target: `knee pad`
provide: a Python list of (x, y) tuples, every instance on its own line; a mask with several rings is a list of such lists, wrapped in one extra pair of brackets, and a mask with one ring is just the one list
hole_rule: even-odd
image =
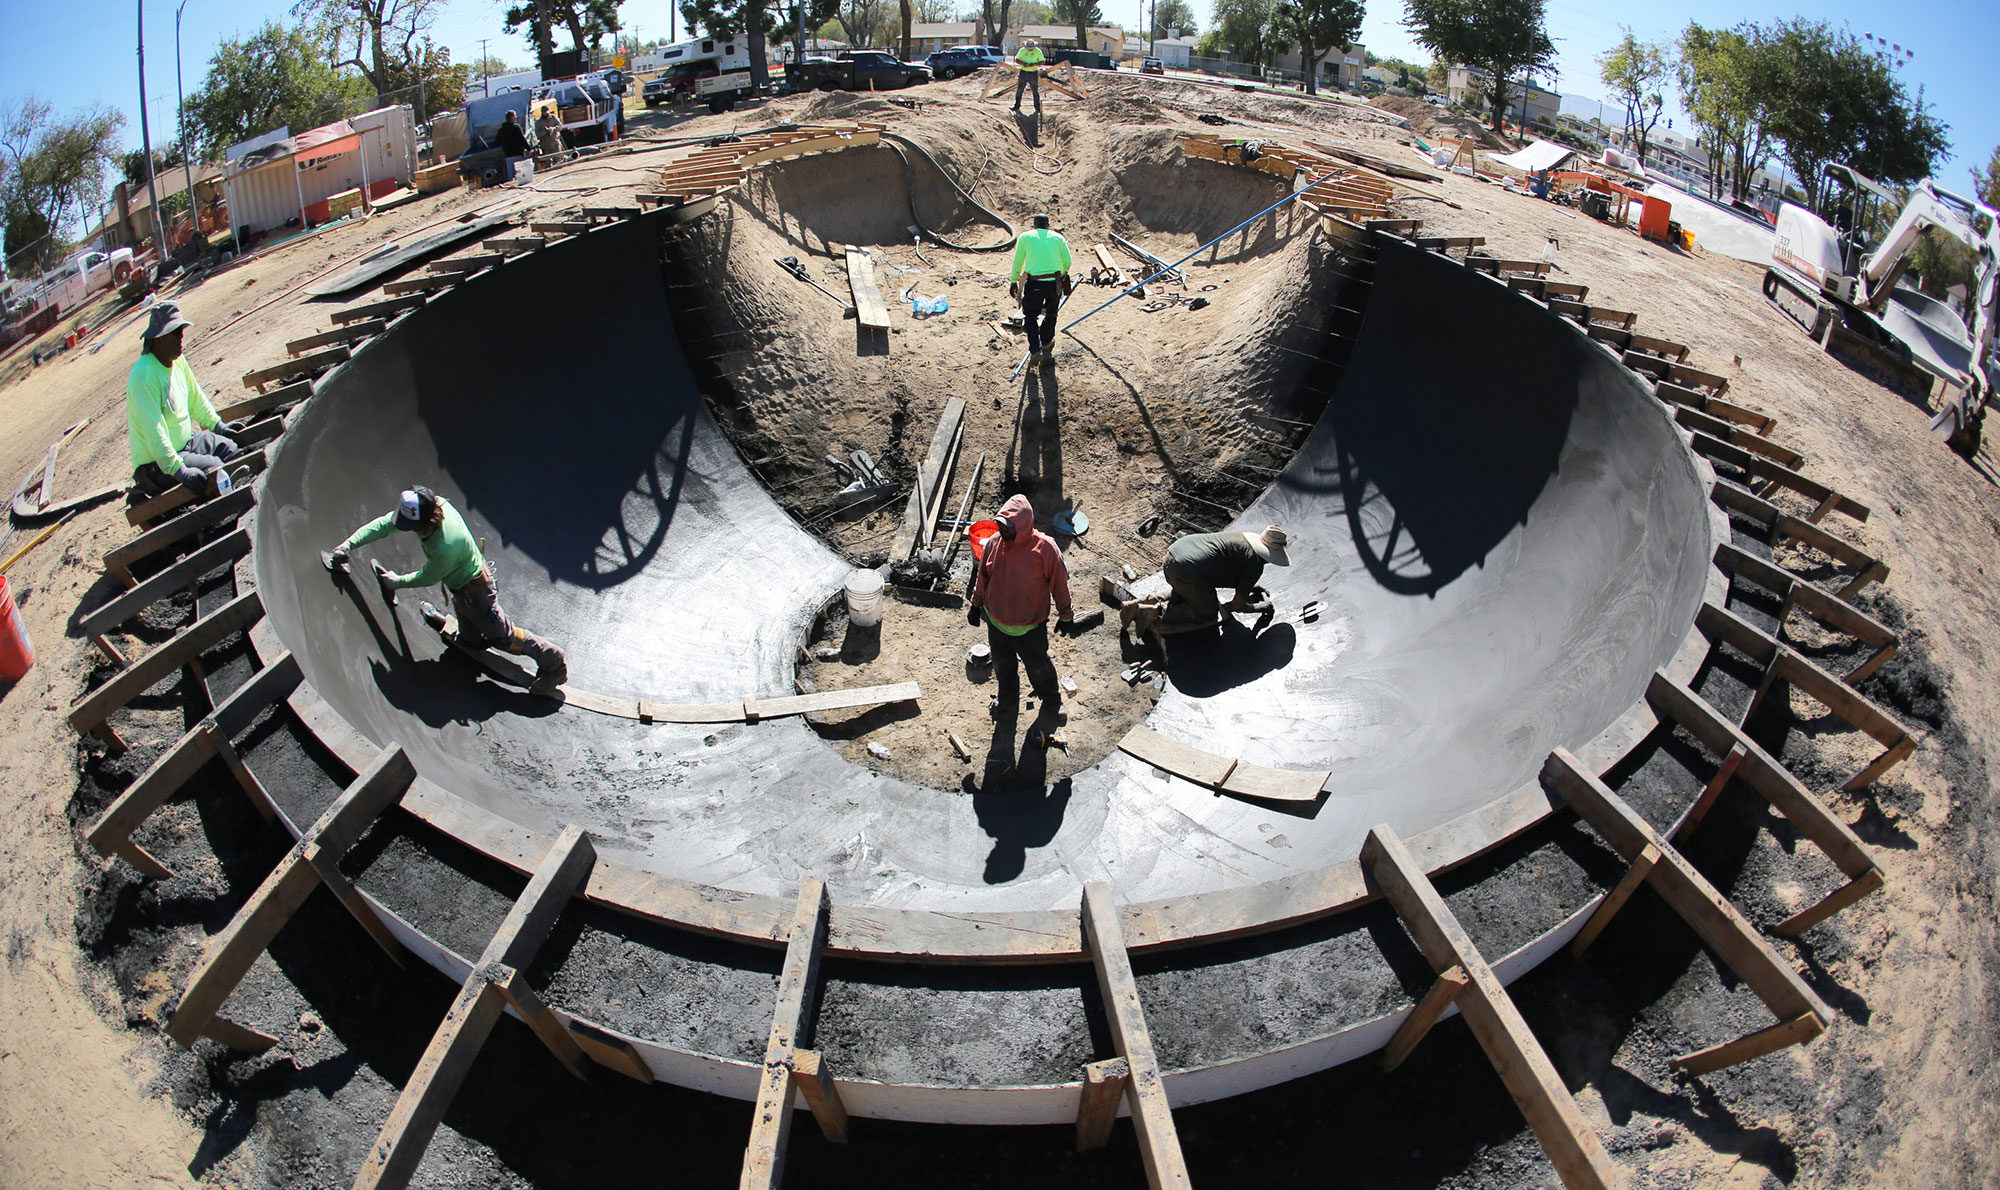
[(527, 639), (527, 632), (519, 626), (512, 628), (504, 643), (505, 651), (511, 654), (519, 655), (525, 652)]

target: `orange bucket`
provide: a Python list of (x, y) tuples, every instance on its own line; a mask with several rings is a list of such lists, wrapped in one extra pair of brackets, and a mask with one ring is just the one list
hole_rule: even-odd
[(967, 531), (973, 553), (976, 559), (983, 559), (983, 547), (988, 540), (999, 533), (999, 523), (995, 520), (988, 519), (974, 522)]
[(22, 624), (5, 577), (0, 577), (0, 683), (11, 684), (23, 677), (34, 662), (34, 650)]

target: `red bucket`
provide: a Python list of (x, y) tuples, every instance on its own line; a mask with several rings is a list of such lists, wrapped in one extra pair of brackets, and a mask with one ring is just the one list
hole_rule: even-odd
[(983, 560), (983, 548), (987, 540), (998, 534), (1000, 526), (996, 520), (988, 519), (975, 522), (967, 530), (974, 557)]
[(5, 578), (0, 576), (0, 683), (11, 684), (23, 677), (34, 662), (34, 650), (19, 617), (18, 611)]

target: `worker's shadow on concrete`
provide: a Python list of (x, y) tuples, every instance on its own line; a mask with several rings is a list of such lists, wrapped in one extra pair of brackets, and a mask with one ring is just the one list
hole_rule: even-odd
[(1268, 624), (1264, 619), (1247, 626), (1226, 613), (1218, 631), (1182, 633), (1168, 638), (1166, 672), (1175, 689), (1193, 698), (1210, 697), (1255, 681), (1290, 664), (1296, 651), (1297, 633), (1292, 623)]
[[(481, 722), (503, 712), (538, 718), (558, 711), (561, 703), (497, 681), (480, 681), (487, 671), (468, 655), (438, 640), (443, 653), (431, 659), (417, 658), (397, 606), (384, 604), (379, 607), (367, 599), (350, 575), (334, 576), (376, 639), (379, 655), (368, 662), (373, 683), (390, 706), (413, 715), (433, 729), (449, 724)], [(393, 640), (378, 618), (386, 614), (394, 630)]]
[(1061, 437), (1060, 387), (1054, 372), (1031, 367), (1025, 372), (1013, 435), (1009, 443), (1005, 474), (1039, 511), (1048, 517), (1068, 506), (1063, 495), (1064, 476)]
[(1066, 777), (1050, 786), (1046, 781), (1047, 759), (1045, 748), (1023, 746), (1016, 750), (1016, 728), (1023, 725), (1011, 719), (996, 720), (982, 774), (964, 778), (963, 789), (972, 796), (975, 815), (982, 830), (995, 841), (982, 874), (986, 884), (1003, 884), (1019, 877), (1025, 869), (1027, 851), (1048, 845), (1059, 831), (1072, 793), (1072, 780)]

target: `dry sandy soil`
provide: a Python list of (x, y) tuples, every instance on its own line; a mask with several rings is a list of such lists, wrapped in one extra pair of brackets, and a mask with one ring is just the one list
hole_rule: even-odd
[[(1432, 234), (1483, 234), (1495, 255), (1536, 257), (1554, 235), (1561, 277), (1591, 285), (1592, 302), (1641, 312), (1640, 330), (1692, 345), (1695, 364), (1729, 375), (1733, 400), (1770, 412), (1811, 473), (1873, 508), (1868, 524), (1840, 528), (1892, 568), (1869, 609), (1901, 630), (1906, 655), (1873, 691), (1924, 730), (1925, 745), (1881, 783), (1833, 803), (1877, 849), (1889, 887), (1783, 951), (1840, 1012), (1828, 1035), (1735, 1076), (1693, 1085), (1655, 1076), (1661, 1029), (1729, 991), (1697, 949), (1632, 987), (1649, 958), (1643, 939), (1587, 964), (1554, 962), (1515, 989), (1634, 1185), (1987, 1185), (2000, 1175), (1996, 1123), (1995, 869), (1986, 829), (1996, 799), (1985, 761), (2000, 714), (2000, 671), (1986, 656), (2000, 603), (2000, 500), (1992, 454), (1964, 461), (1927, 436), (1921, 411), (1824, 356), (1758, 294), (1756, 273), (1721, 257), (1671, 251), (1494, 186), (1455, 176), (1400, 205)], [(97, 559), (130, 534), (116, 505), (85, 511), (7, 573), (40, 660), (4, 697), (4, 774), (16, 808), (0, 824), (0, 1184), (11, 1186), (343, 1185), (413, 1057), (355, 1058), (317, 1020), (346, 990), (302, 991), (301, 1037), (254, 1068), (170, 1049), (157, 1016), (201, 939), (243, 894), (229, 846), (166, 893), (146, 894), (79, 842), (80, 788), (110, 778), (63, 718), (98, 668), (70, 624), (107, 593)], [(1285, 436), (1241, 431), (1288, 370), (1253, 349), (1308, 287), (1316, 236), (1303, 226), (1237, 258), (1203, 259), (1195, 275), (1257, 288), (1255, 298), (1147, 314), (1131, 298), (1063, 343), (1050, 394), (1005, 379), (1019, 342), (983, 317), (1004, 305), (995, 257), (925, 248), (930, 268), (959, 268), (948, 317), (910, 322), (886, 358), (826, 351), (834, 304), (768, 266), (761, 307), (734, 312), (742, 350), (715, 353), (735, 396), (719, 413), (754, 459), (789, 450), (766, 477), (802, 519), (821, 514), (839, 483), (817, 459), (829, 450), (867, 449), (907, 477), (946, 396), (968, 400), (967, 457), (988, 453), (987, 508), (1005, 485), (1091, 512), (1090, 550), (1071, 549), (1080, 608), (1091, 606), (1099, 565), (1155, 566), (1159, 543), (1126, 531), (1157, 509), (1197, 520), (1176, 481), (1280, 462)], [(1051, 102), (1041, 173), (998, 101), (977, 106), (974, 80), (929, 87), (921, 114), (865, 98), (809, 97), (675, 127), (704, 134), (804, 117), (884, 119), (927, 145), (983, 201), (1015, 223), (1047, 206), (1080, 244), (1147, 231), (1157, 252), (1193, 247), (1207, 228), (1188, 211), (1143, 209), (1144, 173), (1201, 111), (1236, 119), (1227, 136), (1296, 128), (1402, 154), (1396, 125), (1364, 111), (1162, 80), (1117, 78), (1085, 107)], [(1319, 1182), (1350, 1145), (1392, 1148), (1398, 1184), (1545, 1186), (1553, 1175), (1458, 1026), (1446, 1025), (1397, 1084), (1345, 1070), (1179, 1115), (1192, 1162), (1210, 1184)], [(234, 377), (280, 358), (284, 341), (325, 327), (325, 307), (302, 305), (296, 287), (399, 236), (514, 195), (506, 190), (429, 199), (205, 277), (178, 294), (195, 325), (190, 357), (212, 392), (241, 392)], [(1009, 1133), (879, 1126), (844, 1151), (795, 1140), (794, 1179), (825, 1185), (1138, 1183), (1129, 1137), (1103, 1158), (1070, 1158), (1061, 1128)], [(67, 425), (96, 418), (61, 457), (58, 493), (115, 482), (128, 469), (119, 407), (138, 332), (115, 321), (101, 352), (74, 351), (7, 383), (0, 405), (0, 476), (22, 476)], [(630, 1149), (679, 1164), (692, 1182), (724, 1184), (739, 1151), (748, 1109), (664, 1088), (615, 1100), (582, 1091), (566, 1113), (568, 1146)], [(621, 1179), (579, 1156), (523, 1156), (519, 1135), (546, 1137), (549, 1120), (518, 1120), (483, 1099), (450, 1117), (437, 1143), (463, 1162), (463, 1185), (577, 1185)], [(819, 248), (813, 229), (793, 223), (780, 171), (735, 204), (736, 239), (710, 248), (750, 260), (780, 240)], [(969, 635), (960, 611), (898, 607), (897, 665), (934, 668), (942, 690)], [(661, 153), (545, 174), (530, 199), (552, 209), (640, 184)], [(1761, 835), (1732, 895), (1758, 911), (1805, 894), (1786, 882), (1788, 840)], [(134, 735), (158, 743), (185, 727), (187, 696), (173, 683), (135, 708)], [(380, 975), (381, 989), (436, 1019), (445, 985), (429, 972)], [(1820, 733), (1795, 757), (1817, 789), (1853, 747), (1849, 735)], [(498, 1037), (488, 1077), (548, 1080), (546, 1059)], [(937, 754), (940, 722), (876, 726), (897, 752)], [(829, 540), (861, 557), (887, 519), (827, 520)], [(144, 909), (159, 934), (144, 945), (104, 927)], [(922, 265), (904, 240), (877, 236), (881, 264)], [(204, 821), (184, 804), (168, 820), (198, 842)], [(984, 706), (977, 691), (939, 719)], [(1092, 691), (1107, 706), (1143, 692)], [(939, 273), (911, 275), (929, 296)]]

